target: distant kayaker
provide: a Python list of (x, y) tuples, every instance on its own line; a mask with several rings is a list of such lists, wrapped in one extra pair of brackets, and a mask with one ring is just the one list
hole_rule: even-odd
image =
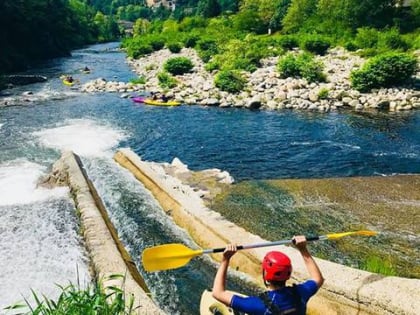
[(83, 72), (90, 72), (90, 70), (86, 65), (83, 70)]
[(322, 285), (324, 281), (322, 274), (318, 266), (306, 247), (306, 240), (305, 236), (295, 236), (292, 241), (301, 254), (311, 279), (292, 287), (286, 286), (286, 281), (290, 278), (292, 271), (292, 265), (289, 257), (283, 253), (276, 251), (272, 251), (266, 254), (262, 263), (263, 280), (269, 290), (258, 296), (243, 297), (226, 290), (225, 286), (228, 268), (231, 257), (236, 253), (237, 249), (236, 245), (231, 244), (227, 246), (223, 254), (223, 258), (214, 280), (212, 294), (214, 298), (235, 310), (251, 315), (278, 314), (299, 315), (306, 314), (306, 305), (308, 301), (318, 290)]
[(161, 97), (161, 101), (165, 103), (168, 102), (169, 98), (164, 94), (162, 94)]

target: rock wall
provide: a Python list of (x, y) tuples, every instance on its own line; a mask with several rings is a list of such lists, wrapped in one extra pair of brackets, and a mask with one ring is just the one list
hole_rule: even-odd
[[(320, 259), (316, 259), (326, 280), (324, 285), (320, 291), (308, 304), (309, 314), (403, 314), (412, 315), (417, 314), (420, 307), (419, 291), (420, 287), (420, 280), (394, 277), (387, 277), (344, 266)], [(267, 242), (256, 235), (250, 233), (228, 221), (219, 214), (206, 207), (201, 198), (202, 192), (198, 192), (176, 178), (169, 175), (161, 164), (143, 161), (135, 153), (128, 149), (120, 149), (113, 158), (124, 167), (128, 169), (149, 189), (165, 211), (170, 215), (176, 223), (187, 230), (195, 241), (203, 248), (221, 247), (230, 242), (241, 244), (249, 244)], [(232, 260), (231, 267), (246, 273), (252, 277), (257, 284), (261, 285), (260, 263), (266, 252), (265, 248), (240, 251)], [(294, 265), (293, 281), (299, 281), (305, 279), (307, 274), (304, 264), (297, 250), (279, 245), (278, 249), (290, 256)], [(221, 254), (215, 254), (212, 258), (219, 260)]]
[[(104, 207), (92, 184), (85, 174), (83, 167), (79, 158), (71, 152), (64, 152), (60, 160), (55, 163), (53, 167), (51, 178), (43, 181), (51, 183), (51, 179), (55, 178), (60, 180), (67, 179), (68, 184), (79, 212), (85, 241), (96, 276), (101, 279), (105, 288), (111, 286), (123, 287), (127, 297), (134, 296), (134, 308), (137, 314), (148, 315), (157, 315), (166, 314), (148, 297), (148, 290), (129, 255), (119, 241), (114, 228), (107, 215)], [(126, 279), (109, 277), (116, 274), (124, 275)]]

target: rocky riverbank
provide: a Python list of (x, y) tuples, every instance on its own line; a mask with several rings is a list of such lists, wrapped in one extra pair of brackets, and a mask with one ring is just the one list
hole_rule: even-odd
[[(273, 57), (262, 60), (262, 67), (252, 73), (242, 72), (248, 82), (244, 91), (237, 94), (231, 94), (220, 90), (214, 86), (214, 73), (207, 72), (204, 68), (204, 64), (194, 49), (184, 49), (176, 55), (165, 49), (161, 50), (139, 59), (128, 59), (129, 63), (137, 74), (145, 78), (146, 83), (139, 85), (122, 82), (108, 82), (102, 79), (91, 81), (82, 86), (82, 92), (94, 92), (105, 91), (122, 93), (126, 97), (128, 92), (144, 91), (163, 92), (168, 96), (188, 105), (197, 105), (228, 107), (241, 107), (254, 109), (258, 108), (272, 110), (288, 109), (311, 110), (325, 112), (347, 108), (351, 110), (373, 110), (396, 111), (420, 109), (420, 93), (418, 83), (420, 79), (419, 71), (413, 83), (404, 87), (375, 89), (368, 93), (361, 93), (351, 88), (350, 75), (351, 71), (361, 66), (366, 61), (359, 56), (340, 48), (331, 49), (325, 56), (317, 56), (325, 65), (324, 72), (327, 76), (327, 83), (308, 83), (305, 79), (289, 78), (282, 79), (276, 68), (278, 57)], [(162, 89), (159, 85), (157, 74), (162, 71), (163, 65), (166, 60), (175, 56), (183, 56), (191, 59), (194, 65), (193, 70), (189, 73), (177, 76), (178, 86), (168, 91)]]

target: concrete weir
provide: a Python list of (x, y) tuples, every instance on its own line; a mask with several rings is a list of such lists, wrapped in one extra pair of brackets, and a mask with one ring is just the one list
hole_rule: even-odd
[[(344, 266), (321, 259), (316, 259), (326, 280), (321, 290), (309, 303), (309, 314), (338, 314), (343, 315), (352, 314), (399, 314), (412, 315), (417, 314), (420, 309), (420, 280), (384, 276)], [(198, 245), (204, 248), (220, 247), (230, 242), (241, 244), (248, 244), (266, 242), (259, 236), (252, 234), (228, 221), (219, 214), (206, 207), (202, 199), (202, 192), (198, 191), (167, 172), (163, 164), (144, 161), (129, 149), (120, 149), (113, 158), (121, 165), (131, 171), (136, 178), (150, 191), (161, 205), (164, 211), (173, 218), (174, 222), (187, 230)], [(232, 267), (249, 275), (257, 284), (261, 285), (260, 262), (268, 249), (261, 248), (238, 252), (232, 261)], [(279, 246), (280, 249), (291, 257), (294, 267), (294, 281), (304, 280), (308, 274), (298, 251), (290, 247)], [(221, 254), (215, 254), (213, 258), (219, 260)]]
[[(109, 219), (105, 208), (93, 185), (86, 175), (82, 164), (78, 156), (71, 152), (64, 152), (60, 160), (55, 163), (53, 167), (52, 173), (47, 180), (68, 184), (79, 212), (84, 238), (90, 257), (93, 269), (97, 278), (101, 280), (104, 287), (114, 286), (124, 288), (127, 298), (131, 296), (134, 298), (134, 308), (137, 314), (145, 315), (154, 315), (165, 314), (152, 300), (148, 294), (148, 290), (134, 263), (122, 244), (119, 240), (115, 229)], [(116, 278), (112, 275), (123, 275), (124, 278), (118, 277)]]

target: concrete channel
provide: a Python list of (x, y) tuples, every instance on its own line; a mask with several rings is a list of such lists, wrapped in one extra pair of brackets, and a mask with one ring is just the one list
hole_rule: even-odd
[[(76, 205), (76, 208), (80, 216), (83, 235), (88, 252), (95, 277), (100, 279), (104, 288), (113, 287), (123, 288), (127, 299), (133, 298), (134, 302), (133, 306), (137, 314), (146, 315), (161, 315), (165, 314), (153, 301), (150, 297), (148, 289), (130, 256), (117, 236), (117, 232), (109, 218), (106, 210), (95, 188), (86, 173), (79, 157), (72, 152), (64, 152), (61, 158), (54, 165), (48, 181), (68, 185)], [(122, 276), (124, 277), (115, 277), (115, 275)]]

